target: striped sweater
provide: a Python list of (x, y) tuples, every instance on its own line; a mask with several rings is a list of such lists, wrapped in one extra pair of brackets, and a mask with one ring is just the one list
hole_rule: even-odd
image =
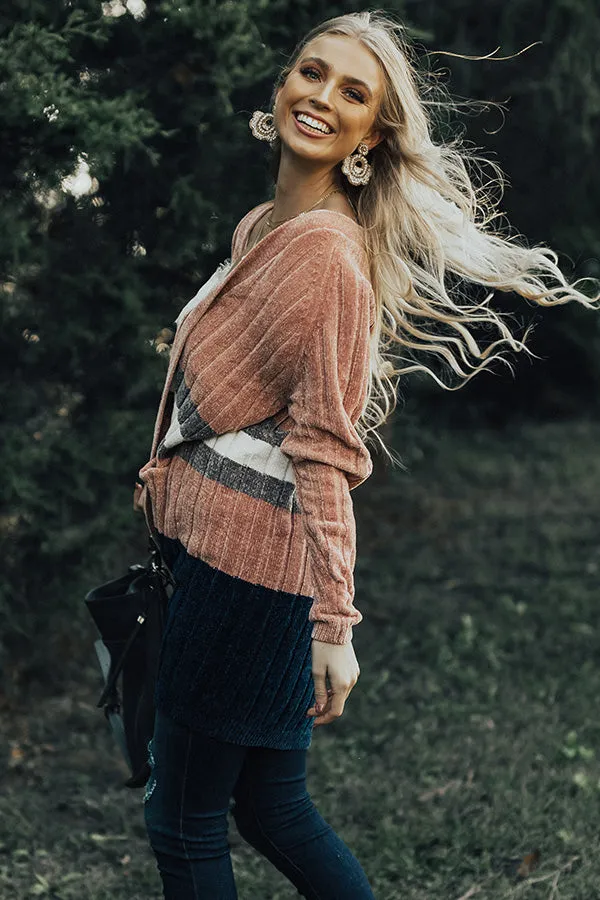
[(356, 553), (356, 529), (350, 492), (372, 473), (372, 460), (355, 427), (367, 401), (370, 332), (376, 310), (361, 226), (340, 212), (320, 209), (305, 213), (280, 225), (242, 255), (250, 230), (272, 201), (251, 209), (234, 230), (230, 259), (222, 264), (180, 314), (155, 425), (150, 459), (138, 472), (147, 489), (146, 516), (163, 535), (180, 540), (189, 554), (226, 573), (264, 587), (309, 596), (313, 638), (340, 645), (352, 640), (352, 627), (363, 619), (354, 602), (353, 572)]

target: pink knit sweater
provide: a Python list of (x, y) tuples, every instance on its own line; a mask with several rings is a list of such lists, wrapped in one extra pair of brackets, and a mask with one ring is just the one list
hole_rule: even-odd
[[(372, 459), (354, 427), (367, 401), (370, 332), (376, 310), (361, 226), (339, 211), (315, 210), (285, 222), (266, 235), (232, 268), (229, 261), (205, 286), (203, 298), (189, 309), (177, 328), (155, 426), (150, 459), (138, 473), (146, 485), (155, 527), (165, 535), (181, 540), (188, 553), (229, 574), (269, 588), (311, 597), (312, 638), (341, 645), (352, 640), (352, 627), (363, 619), (354, 602), (353, 572), (356, 552), (356, 528), (350, 491), (372, 474)], [(250, 230), (271, 201), (249, 211), (234, 231), (231, 256), (235, 262), (242, 256)]]

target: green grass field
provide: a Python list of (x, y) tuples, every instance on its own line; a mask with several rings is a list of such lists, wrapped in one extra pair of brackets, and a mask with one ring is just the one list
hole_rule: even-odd
[[(317, 806), (361, 860), (379, 900), (505, 900), (593, 900), (600, 897), (599, 820), (600, 800), (599, 723), (600, 422), (514, 425), (501, 432), (422, 429), (397, 418), (395, 446), (410, 470), (379, 472), (354, 494), (358, 528), (356, 603), (364, 617), (353, 638), (362, 673), (339, 721), (315, 730), (309, 757), (309, 787)], [(157, 900), (163, 895), (143, 824), (142, 793), (120, 787), (125, 773), (96, 703), (100, 685), (90, 646), (89, 665), (68, 695), (37, 701), (25, 713), (1, 721), (0, 746), (5, 767), (0, 802), (0, 899), (11, 900), (35, 897), (79, 900)], [(299, 895), (284, 878), (240, 839), (231, 820), (230, 837), (240, 900), (292, 900)], [(521, 861), (537, 850), (540, 862), (528, 874)]]

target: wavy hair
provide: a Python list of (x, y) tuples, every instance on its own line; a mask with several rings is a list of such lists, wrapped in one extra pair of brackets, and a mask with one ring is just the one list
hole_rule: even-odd
[[(456, 390), (497, 359), (514, 369), (498, 349), (503, 346), (537, 356), (524, 345), (532, 324), (519, 340), (503, 321), (514, 316), (491, 308), (492, 289), (480, 302), (473, 301), (473, 285), (513, 293), (546, 307), (576, 301), (590, 308), (598, 308), (600, 294), (590, 299), (576, 288), (582, 282), (596, 279), (582, 278), (570, 285), (559, 268), (557, 253), (545, 245), (529, 246), (492, 224), (501, 216), (493, 188), (504, 190), (504, 176), (498, 165), (463, 147), (461, 136), (436, 144), (432, 138), (433, 108), (446, 112), (456, 106), (433, 72), (420, 69), (416, 53), (403, 32), (405, 27), (379, 10), (347, 14), (326, 20), (306, 33), (277, 77), (270, 104), (307, 44), (320, 35), (335, 34), (358, 39), (378, 60), (384, 75), (384, 91), (374, 125), (384, 137), (369, 153), (373, 173), (367, 186), (352, 186), (339, 174), (364, 230), (377, 313), (371, 338), (368, 398), (356, 428), (367, 444), (376, 438), (383, 452), (393, 461), (406, 468), (388, 449), (377, 432), (396, 408), (398, 377), (416, 371), (427, 373), (445, 390)], [(454, 386), (445, 384), (418, 356), (423, 353), (434, 354), (445, 371), (462, 379)], [(496, 329), (500, 336), (483, 348), (476, 341), (473, 328)], [(272, 173), (276, 179), (281, 153), (279, 137), (273, 143)], [(475, 176), (483, 176), (481, 163), (490, 165), (497, 176), (475, 185)], [(475, 171), (471, 178), (467, 162)], [(447, 284), (452, 279), (452, 297)]]

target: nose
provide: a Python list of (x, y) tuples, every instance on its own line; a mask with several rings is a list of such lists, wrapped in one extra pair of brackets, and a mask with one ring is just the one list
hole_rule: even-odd
[(334, 88), (334, 84), (327, 82), (323, 82), (319, 87), (320, 89), (311, 97), (310, 101), (316, 108), (330, 110), (332, 109), (332, 104), (331, 99)]

